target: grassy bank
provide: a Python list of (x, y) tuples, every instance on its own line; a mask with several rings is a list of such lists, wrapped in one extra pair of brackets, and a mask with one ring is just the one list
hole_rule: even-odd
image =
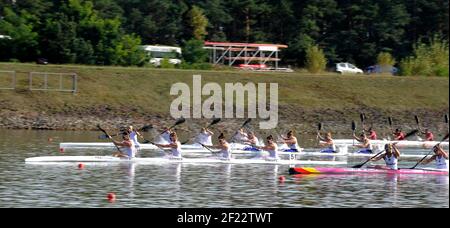
[[(20, 64), (0, 63), (0, 70), (10, 70), (18, 72), (18, 89), (14, 91), (0, 91), (0, 108), (9, 112), (32, 113), (44, 113), (48, 115), (106, 115), (111, 116), (118, 115), (131, 118), (136, 117), (149, 116), (163, 118), (168, 116), (169, 106), (174, 98), (169, 95), (170, 88), (174, 83), (181, 82), (192, 84), (192, 74), (199, 74), (203, 75), (203, 84), (210, 82), (216, 82), (220, 84), (237, 82), (278, 83), (279, 87), (280, 114), (282, 119), (296, 122), (305, 121), (309, 122), (326, 121), (342, 121), (355, 118), (359, 115), (359, 111), (370, 113), (374, 119), (381, 119), (388, 114), (410, 116), (414, 112), (421, 112), (425, 119), (439, 116), (448, 111), (449, 101), (449, 78), (443, 78), (372, 76), (361, 75), (357, 76), (345, 75), (309, 75), (302, 73), (255, 73), (249, 72), (215, 71), (164, 70), (154, 69), (111, 67), (100, 67), (57, 65), (41, 66), (33, 64)], [(25, 73), (30, 71), (49, 72), (73, 72), (78, 74), (78, 86), (79, 90), (76, 94), (56, 92), (31, 92), (26, 89), (28, 85), (28, 79)]]

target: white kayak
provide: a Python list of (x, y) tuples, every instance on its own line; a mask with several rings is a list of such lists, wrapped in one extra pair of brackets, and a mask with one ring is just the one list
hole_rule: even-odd
[[(60, 143), (60, 148), (63, 149), (98, 149), (111, 148), (115, 148), (114, 144), (110, 142), (82, 142), (76, 143), (72, 142), (69, 142), (65, 143)], [(187, 145), (182, 145), (181, 149), (184, 150), (202, 150), (207, 151), (204, 147), (199, 144), (185, 144)], [(158, 147), (152, 144), (145, 144), (141, 143), (140, 145), (140, 149), (145, 150), (155, 150), (159, 149)], [(246, 147), (248, 147), (248, 145), (241, 144), (235, 143), (231, 143), (231, 148), (237, 150), (242, 149)]]
[[(389, 140), (370, 140), (371, 145), (383, 145), (383, 146), (388, 143), (397, 143), (397, 146), (402, 147), (408, 147), (431, 148), (437, 144), (440, 143), (442, 146), (447, 147), (449, 146), (449, 142), (442, 142), (442, 143), (435, 141), (409, 141), (405, 140), (401, 141)], [(359, 143), (355, 140), (351, 139), (334, 139), (333, 141), (335, 145), (350, 145), (357, 144)]]
[(277, 160), (255, 159), (235, 159), (225, 160), (217, 158), (194, 158), (172, 159), (167, 157), (155, 158), (140, 158), (126, 159), (109, 156), (48, 156), (44, 157), (34, 157), (25, 159), (25, 162), (30, 164), (37, 163), (47, 163), (70, 162), (98, 162), (121, 163), (155, 164), (172, 163), (193, 163), (197, 164), (206, 163), (231, 164), (268, 164), (291, 165), (301, 165), (305, 164), (320, 165), (338, 165), (347, 164), (347, 161), (326, 161), (304, 160)]

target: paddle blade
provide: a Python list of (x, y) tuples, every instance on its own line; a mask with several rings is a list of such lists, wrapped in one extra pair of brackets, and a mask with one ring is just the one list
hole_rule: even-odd
[(388, 117), (388, 122), (391, 127), (392, 127), (393, 123), (393, 121), (391, 117)]
[(318, 123), (318, 131), (321, 131), (322, 129), (322, 123)]
[(221, 118), (214, 118), (212, 122), (210, 123), (208, 127), (212, 126), (220, 122), (221, 120)]
[(358, 165), (352, 166), (352, 168), (360, 168), (365, 164), (360, 164)]
[(420, 121), (418, 116), (416, 114), (415, 116), (415, 120), (417, 125), (419, 125)]
[(186, 119), (182, 117), (178, 119), (174, 125), (175, 126), (185, 123)]
[(367, 120), (366, 115), (367, 114), (363, 113), (363, 118), (365, 122)]
[(242, 128), (250, 123), (252, 120), (250, 117), (249, 119), (247, 119), (241, 127)]
[(362, 112), (360, 115), (360, 119), (361, 123), (364, 123), (364, 115)]
[(419, 131), (420, 130), (415, 129), (417, 130), (414, 130), (405, 135), (405, 138), (407, 138), (417, 134)]
[(356, 124), (356, 122), (354, 121), (352, 121), (352, 125), (351, 128), (352, 126), (352, 131), (355, 131), (357, 127)]
[(449, 123), (449, 119), (447, 114), (446, 113), (444, 117), (444, 121), (447, 125)]
[(442, 142), (448, 139), (449, 137), (449, 133), (440, 141)]

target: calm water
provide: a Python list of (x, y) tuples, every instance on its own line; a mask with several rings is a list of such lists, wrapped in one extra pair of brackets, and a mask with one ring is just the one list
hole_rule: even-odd
[[(449, 176), (387, 175), (326, 175), (295, 177), (287, 175), (288, 166), (260, 165), (203, 165), (181, 164), (151, 165), (134, 165), (106, 164), (88, 165), (82, 170), (78, 169), (76, 163), (57, 165), (29, 165), (24, 163), (24, 158), (38, 156), (61, 155), (58, 149), (59, 142), (96, 141), (97, 132), (19, 131), (0, 130), (0, 207), (449, 207)], [(112, 151), (104, 150), (80, 150), (76, 151), (66, 151), (63, 155), (108, 155)], [(116, 192), (117, 199), (115, 203), (110, 203), (105, 199), (108, 192)], [(287, 179), (283, 182), (278, 181), (278, 177), (283, 175)], [(152, 152), (143, 151), (143, 156), (150, 156)], [(47, 141), (51, 137), (53, 142)], [(414, 164), (410, 162), (404, 166)]]

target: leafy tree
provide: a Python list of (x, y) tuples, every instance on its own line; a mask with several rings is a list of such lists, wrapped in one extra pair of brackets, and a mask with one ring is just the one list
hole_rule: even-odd
[(208, 56), (208, 52), (204, 49), (203, 48), (203, 41), (202, 41), (195, 39), (191, 39), (184, 44), (183, 51), (183, 58), (186, 62), (190, 64), (203, 63), (207, 61)]
[(16, 14), (10, 7), (4, 7), (3, 10), (3, 17), (0, 21), (0, 34), (6, 35), (12, 38), (11, 40), (6, 40), (2, 41), (1, 52), (0, 57), (4, 60), (14, 58), (18, 59), (21, 61), (34, 61), (38, 53), (36, 48), (38, 44), (38, 35), (35, 31), (34, 33), (32, 24), (28, 23), (25, 18), (31, 17), (29, 13), (23, 10), (20, 14)]
[(315, 45), (307, 48), (306, 55), (306, 64), (305, 62), (306, 67), (310, 73), (320, 73), (326, 69), (327, 61), (323, 52), (317, 45)]
[(193, 6), (191, 10), (189, 12), (190, 25), (192, 28), (192, 37), (198, 40), (204, 40), (204, 38), (207, 34), (206, 27), (207, 29), (208, 23), (208, 19), (205, 17), (202, 9), (196, 6)]

